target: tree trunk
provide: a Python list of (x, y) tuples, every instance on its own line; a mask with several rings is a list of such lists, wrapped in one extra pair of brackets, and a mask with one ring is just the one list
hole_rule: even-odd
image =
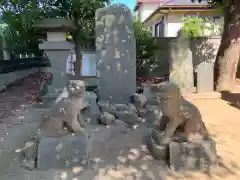
[(214, 74), (215, 90), (219, 92), (224, 91), (230, 91), (234, 88), (235, 84), (236, 75), (237, 67), (240, 56), (240, 21), (239, 17), (240, 9), (240, 0), (229, 0), (227, 4), (225, 4), (224, 11), (224, 28), (221, 43), (217, 54), (216, 59), (214, 66)]
[(80, 51), (80, 44), (78, 38), (78, 34), (76, 33), (73, 38), (75, 44), (75, 48), (76, 60), (74, 64), (74, 71), (76, 76), (80, 76), (81, 75), (82, 63), (82, 53)]

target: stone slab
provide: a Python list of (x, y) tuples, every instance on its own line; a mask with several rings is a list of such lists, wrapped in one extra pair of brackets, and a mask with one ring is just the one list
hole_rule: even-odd
[(209, 140), (209, 141), (206, 140), (199, 144), (198, 143), (184, 142), (176, 143), (178, 142), (171, 142), (169, 145), (169, 157), (170, 155), (169, 163), (171, 170), (176, 171), (188, 171), (203, 170), (207, 168), (209, 168), (213, 165), (217, 164), (217, 159), (215, 146), (212, 144), (213, 142)]
[(47, 169), (66, 169), (71, 168), (77, 166), (81, 166), (83, 161), (86, 160), (88, 153), (88, 146), (86, 137), (84, 135), (82, 136), (67, 136), (59, 138), (44, 138), (40, 141), (38, 149), (37, 168), (42, 170)]
[(157, 160), (162, 160), (167, 161), (169, 153), (169, 148), (168, 144), (161, 144), (161, 140), (162, 138), (161, 134), (158, 130), (152, 129), (148, 134), (146, 138), (146, 143), (148, 150), (153, 157)]
[(70, 43), (66, 41), (51, 42), (47, 41), (48, 42), (45, 42), (41, 44), (39, 44), (39, 48), (45, 50), (67, 50), (72, 49), (74, 48), (74, 44)]
[(206, 93), (213, 92), (214, 88), (214, 65), (213, 63), (203, 62), (199, 64), (197, 68), (197, 93)]

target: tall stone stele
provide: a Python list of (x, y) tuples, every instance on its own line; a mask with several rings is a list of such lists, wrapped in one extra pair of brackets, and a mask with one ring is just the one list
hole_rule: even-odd
[(48, 57), (51, 63), (51, 67), (52, 79), (51, 85), (47, 90), (47, 94), (44, 95), (53, 98), (57, 97), (62, 91), (63, 89), (66, 85), (68, 81), (68, 77), (66, 72), (66, 68), (67, 58), (69, 55), (72, 49), (74, 49), (74, 44), (70, 42), (66, 41), (65, 33), (70, 32), (72, 32), (75, 28), (71, 20), (61, 19), (45, 19), (37, 21), (35, 26), (36, 30), (42, 32), (46, 32), (47, 36), (47, 41), (43, 42), (44, 43), (39, 44), (39, 48), (43, 50), (44, 50), (44, 52)]
[(134, 34), (133, 23), (131, 12), (128, 7), (123, 4), (115, 4), (97, 10), (95, 16), (95, 21), (96, 49), (97, 65), (97, 69), (99, 73), (99, 96), (101, 100), (106, 100), (118, 102), (124, 102), (129, 101), (130, 97), (136, 90), (136, 42)]
[(180, 30), (177, 37), (170, 42), (170, 72), (169, 81), (175, 83), (180, 89), (182, 94), (183, 93), (192, 93), (194, 90), (193, 66), (192, 53), (190, 49), (190, 41), (188, 37)]

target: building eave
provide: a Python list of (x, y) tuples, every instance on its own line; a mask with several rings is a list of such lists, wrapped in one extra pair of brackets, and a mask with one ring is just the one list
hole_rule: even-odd
[(141, 6), (142, 2), (137, 2), (137, 3), (134, 8), (134, 12), (136, 12), (139, 8)]
[(144, 24), (145, 22), (145, 24), (155, 16), (157, 15), (155, 14), (164, 14), (174, 11), (213, 11), (214, 9), (208, 6), (204, 5), (181, 5), (183, 6), (177, 5), (178, 6), (174, 5), (163, 5), (161, 6), (160, 6), (146, 18), (143, 22)]

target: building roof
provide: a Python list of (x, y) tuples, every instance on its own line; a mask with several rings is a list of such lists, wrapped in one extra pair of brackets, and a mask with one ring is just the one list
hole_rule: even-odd
[(168, 6), (173, 7), (173, 6), (180, 7), (186, 6), (187, 7), (191, 6), (195, 7), (198, 6), (202, 6), (200, 7), (207, 5), (207, 1), (205, 0), (200, 3), (196, 2), (191, 2), (191, 0), (137, 0), (136, 5), (134, 11), (136, 11), (141, 5), (141, 4), (158, 3), (159, 3), (159, 6), (166, 6), (164, 7)]

